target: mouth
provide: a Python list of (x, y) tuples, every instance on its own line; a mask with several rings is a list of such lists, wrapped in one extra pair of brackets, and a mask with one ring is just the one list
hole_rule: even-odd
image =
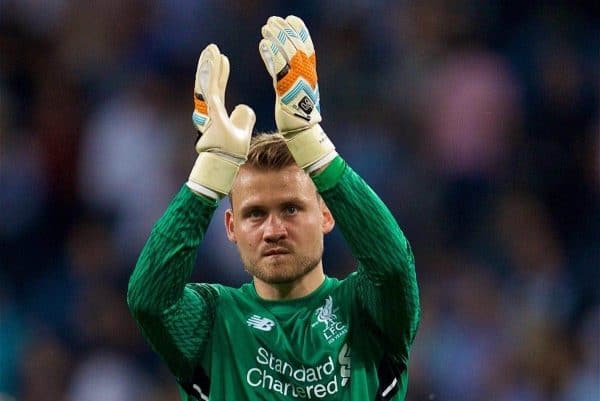
[(273, 248), (263, 252), (263, 256), (267, 257), (270, 256), (283, 255), (291, 253), (286, 249), (284, 248)]

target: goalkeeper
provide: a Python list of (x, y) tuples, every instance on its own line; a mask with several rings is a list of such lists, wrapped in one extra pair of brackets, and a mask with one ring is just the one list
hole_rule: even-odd
[[(275, 119), (279, 133), (251, 136), (256, 116), (248, 106), (238, 105), (229, 116), (223, 106), (230, 62), (213, 43), (200, 54), (196, 76), (194, 122), (201, 135), (195, 147), (199, 154), (188, 180), (155, 225), (129, 281), (128, 304), (145, 337), (175, 375), (183, 400), (404, 400), (407, 388), (409, 351), (419, 322), (419, 302), (413, 255), (407, 241), (387, 207), (339, 155), (319, 124), (321, 119), (314, 47), (308, 31), (299, 17), (270, 17), (263, 29), (259, 50), (276, 91)], [(200, 244), (219, 201), (229, 195), (231, 204), (224, 217), (228, 239), (237, 245), (244, 268), (253, 280), (237, 289), (218, 284), (188, 283)], [(325, 276), (322, 258), (324, 237), (337, 223), (358, 262), (357, 270), (342, 280)]]

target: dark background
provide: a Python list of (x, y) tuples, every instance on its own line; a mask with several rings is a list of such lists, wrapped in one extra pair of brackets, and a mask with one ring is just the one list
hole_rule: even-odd
[[(372, 185), (393, 211), (414, 248), (422, 299), (422, 322), (411, 357), (408, 401), (597, 401), (600, 397), (599, 335), (600, 229), (599, 11), (594, 1), (380, 1), (352, 0), (288, 2), (278, 1), (107, 0), (99, 2), (68, 0), (0, 0), (0, 400), (91, 401), (177, 400), (173, 379), (141, 337), (125, 305), (127, 279), (151, 227), (188, 175), (195, 157), (191, 97), (198, 54), (209, 42), (216, 42), (232, 62), (227, 107), (243, 102), (256, 109), (258, 130), (274, 130), (272, 85), (257, 51), (261, 26), (270, 15), (296, 14), (305, 20), (316, 46), (324, 127), (344, 158)], [(237, 286), (247, 280), (234, 247), (226, 242), (220, 208), (200, 254), (204, 263), (194, 272), (194, 280), (217, 281)], [(344, 277), (355, 265), (338, 232), (326, 238), (325, 268), (329, 275)]]

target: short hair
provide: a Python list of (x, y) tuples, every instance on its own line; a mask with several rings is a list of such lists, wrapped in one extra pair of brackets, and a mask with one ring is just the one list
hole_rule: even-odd
[(295, 164), (295, 161), (287, 146), (284, 137), (279, 133), (258, 133), (252, 137), (246, 162), (244, 164), (249, 167), (261, 170), (278, 170)]
[[(257, 133), (251, 139), (249, 151), (247, 159), (241, 167), (246, 167), (264, 171), (274, 170), (277, 171), (296, 164), (295, 160), (288, 148), (284, 138), (281, 133), (275, 132), (273, 133)], [(233, 185), (229, 194), (230, 207), (233, 203), (232, 198), (233, 190), (235, 185)], [(322, 199), (315, 187), (315, 192), (319, 200)]]

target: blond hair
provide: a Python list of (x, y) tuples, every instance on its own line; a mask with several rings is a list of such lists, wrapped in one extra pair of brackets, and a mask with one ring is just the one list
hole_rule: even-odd
[(259, 133), (252, 137), (249, 151), (245, 165), (254, 168), (261, 170), (278, 170), (289, 166), (295, 164), (293, 157), (289, 151), (283, 136), (279, 133)]
[[(243, 167), (265, 171), (277, 171), (296, 164), (294, 159), (288, 148), (284, 138), (280, 133), (257, 133), (251, 139), (249, 151), (246, 162), (241, 166)], [(229, 194), (230, 206), (232, 206), (233, 193), (235, 186), (235, 181)], [(318, 199), (321, 199), (319, 193), (314, 189)]]

